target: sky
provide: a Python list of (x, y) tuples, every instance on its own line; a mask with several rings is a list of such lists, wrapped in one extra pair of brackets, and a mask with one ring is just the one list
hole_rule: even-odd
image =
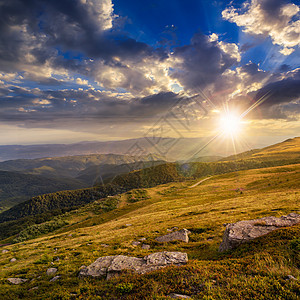
[(196, 0), (63, 0), (0, 0), (0, 144), (70, 143), (74, 142), (115, 140), (155, 135), (170, 137), (214, 137), (220, 134), (228, 121), (238, 118), (239, 136), (249, 142), (264, 141), (270, 143), (300, 135), (300, 1), (270, 0), (230, 1)]

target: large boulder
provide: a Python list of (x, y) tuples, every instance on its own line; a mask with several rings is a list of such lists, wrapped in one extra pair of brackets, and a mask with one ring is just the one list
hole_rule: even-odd
[(158, 237), (157, 236), (156, 241), (164, 243), (167, 242), (177, 241), (177, 240), (186, 242), (187, 244), (189, 240), (188, 234), (190, 234), (190, 231), (186, 229), (181, 229), (183, 230), (176, 231), (163, 236)]
[(100, 257), (93, 263), (87, 267), (80, 270), (79, 276), (82, 277), (88, 276), (97, 277), (105, 276), (108, 279), (119, 274), (123, 270), (131, 270), (139, 274), (142, 274), (165, 267), (171, 265), (175, 265), (179, 266), (187, 263), (188, 258), (186, 253), (178, 252), (168, 252), (159, 252), (148, 255), (143, 258), (130, 257), (122, 255)]
[(249, 241), (266, 234), (277, 229), (294, 225), (300, 223), (300, 215), (295, 213), (290, 213), (289, 215), (278, 218), (273, 216), (265, 217), (258, 219), (242, 221), (236, 222), (238, 223), (227, 224), (226, 229), (223, 236), (223, 240), (219, 248), (219, 251), (224, 251), (232, 249), (237, 247), (242, 243)]

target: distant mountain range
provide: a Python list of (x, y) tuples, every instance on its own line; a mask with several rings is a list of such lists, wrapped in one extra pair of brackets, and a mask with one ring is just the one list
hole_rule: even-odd
[[(198, 157), (209, 156), (227, 156), (234, 153), (234, 149), (231, 141), (219, 141), (206, 145), (211, 138), (171, 138), (145, 137), (145, 138), (122, 140), (118, 141), (92, 142), (83, 142), (72, 144), (52, 144), (30, 145), (12, 145), (0, 146), (0, 161), (19, 159), (30, 159), (50, 157), (61, 157), (79, 155), (102, 154), (113, 154), (135, 156), (143, 156), (151, 154), (164, 160), (171, 161), (194, 159)], [(250, 149), (236, 144), (236, 152), (242, 152)]]
[[(94, 154), (90, 155), (82, 155), (58, 157), (52, 157), (32, 159), (19, 159), (0, 162), (0, 170), (18, 172), (34, 175), (39, 175), (58, 178), (65, 177), (70, 177), (74, 178), (80, 175), (80, 173), (88, 168), (95, 166), (109, 165), (114, 166), (124, 164), (133, 164), (131, 163), (154, 161), (161, 160), (157, 157), (152, 155), (147, 155), (136, 157), (135, 156), (111, 154)], [(127, 172), (132, 171), (129, 168)]]

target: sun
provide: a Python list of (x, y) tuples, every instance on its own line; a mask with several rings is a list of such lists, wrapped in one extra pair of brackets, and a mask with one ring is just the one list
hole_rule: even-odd
[(220, 131), (225, 134), (227, 135), (234, 136), (238, 135), (241, 132), (242, 128), (242, 122), (240, 117), (238, 114), (231, 112), (226, 112), (220, 116), (219, 127), (220, 125)]

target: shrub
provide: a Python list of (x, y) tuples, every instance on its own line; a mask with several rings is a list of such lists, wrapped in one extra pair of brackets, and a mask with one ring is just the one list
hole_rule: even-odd
[(121, 283), (117, 285), (116, 288), (118, 292), (122, 295), (129, 293), (133, 290), (134, 285), (131, 283)]

